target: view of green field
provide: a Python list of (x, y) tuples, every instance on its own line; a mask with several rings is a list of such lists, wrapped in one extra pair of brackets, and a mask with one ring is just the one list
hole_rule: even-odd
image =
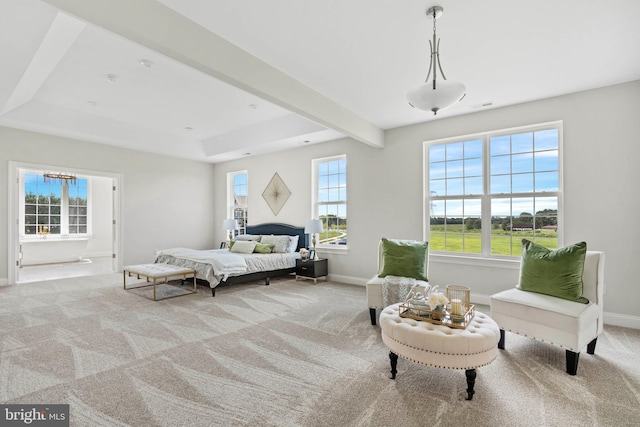
[[(429, 250), (478, 254), (482, 253), (481, 242), (481, 229), (464, 230), (464, 225), (460, 224), (454, 224), (452, 225), (447, 225), (445, 230), (445, 225), (430, 225)], [(558, 248), (557, 231), (543, 230), (509, 231), (498, 228), (491, 231), (491, 255), (519, 256), (521, 252), (521, 240), (525, 238), (549, 249), (554, 249)]]

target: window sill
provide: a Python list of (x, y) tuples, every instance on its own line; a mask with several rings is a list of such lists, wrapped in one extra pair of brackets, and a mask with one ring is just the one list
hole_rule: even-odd
[(484, 267), (510, 269), (520, 269), (521, 257), (499, 258), (494, 258), (478, 257), (461, 255), (457, 255), (429, 252), (429, 262), (448, 264), (466, 265)]
[(316, 250), (318, 254), (335, 254), (346, 255), (349, 253), (349, 249), (347, 245), (322, 245), (324, 246), (317, 247)]
[(21, 236), (19, 240), (21, 244), (22, 243), (30, 243), (53, 242), (78, 241), (88, 241), (90, 237), (89, 235), (77, 236), (73, 236), (47, 235), (45, 239), (40, 236)]

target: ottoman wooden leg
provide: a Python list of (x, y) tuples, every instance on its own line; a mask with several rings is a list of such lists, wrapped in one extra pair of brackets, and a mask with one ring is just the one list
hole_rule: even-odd
[(474, 393), (474, 388), (476, 376), (476, 370), (474, 369), (468, 369), (466, 371), (467, 387), (467, 391), (468, 395), (466, 399), (467, 400), (472, 400)]
[(395, 379), (396, 378), (397, 368), (398, 355), (390, 351), (389, 353), (389, 357), (391, 366), (391, 379)]

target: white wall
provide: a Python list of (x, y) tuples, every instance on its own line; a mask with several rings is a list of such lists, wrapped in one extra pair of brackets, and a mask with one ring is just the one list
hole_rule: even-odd
[(104, 177), (91, 177), (91, 207), (90, 211), (91, 219), (91, 238), (89, 239), (84, 257), (87, 258), (103, 256), (108, 256), (112, 253), (113, 239), (113, 226), (112, 222), (113, 218), (113, 179)]
[[(214, 231), (221, 227), (213, 223), (212, 213), (214, 208), (215, 194), (212, 187), (213, 177), (213, 165), (74, 140), (8, 128), (0, 127), (0, 199), (3, 207), (0, 211), (0, 283), (7, 281), (8, 222), (6, 204), (8, 197), (7, 193), (8, 161), (43, 164), (55, 166), (122, 174), (124, 187), (118, 190), (123, 192), (122, 217), (122, 265), (152, 262), (156, 249), (180, 246), (199, 248), (210, 248), (214, 243)], [(222, 193), (219, 198), (224, 203), (226, 193)]]
[[(330, 273), (333, 279), (362, 284), (375, 273), (377, 242), (381, 237), (419, 239), (423, 238), (423, 141), (559, 120), (564, 122), (564, 236), (566, 244), (586, 240), (589, 249), (606, 251), (606, 293), (605, 300), (606, 322), (640, 327), (640, 269), (638, 243), (640, 236), (640, 223), (636, 219), (640, 206), (640, 199), (633, 195), (633, 190), (640, 182), (640, 173), (636, 163), (640, 155), (640, 81), (404, 127), (387, 131), (385, 149), (375, 149), (348, 139), (308, 146), (286, 152), (247, 158), (215, 165), (215, 192), (222, 195), (226, 190), (226, 172), (247, 169), (249, 174), (249, 220), (251, 224), (273, 221), (302, 225), (311, 215), (311, 159), (346, 153), (348, 157), (348, 190), (349, 252), (343, 255), (328, 254)], [(488, 266), (475, 263), (454, 264), (432, 257), (428, 276), (432, 282), (441, 286), (451, 283), (468, 284), (477, 302), (487, 302), (490, 294), (514, 285), (518, 275), (517, 263), (495, 263)], [(279, 173), (292, 192), (292, 196), (277, 217), (273, 215), (260, 195), (274, 172)], [(215, 224), (221, 224), (225, 216), (225, 207), (219, 204), (215, 208)], [(217, 240), (223, 240), (224, 232), (216, 226)]]

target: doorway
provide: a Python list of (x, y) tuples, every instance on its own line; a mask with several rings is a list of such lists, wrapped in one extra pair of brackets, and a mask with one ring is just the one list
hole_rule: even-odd
[[(9, 236), (8, 283), (12, 284), (116, 272), (120, 270), (120, 234), (121, 175), (74, 168), (64, 168), (64, 175), (73, 176), (72, 184), (62, 179), (44, 179), (45, 172), (62, 169), (56, 166), (9, 162), (9, 182), (16, 184), (9, 186)], [(79, 193), (73, 193), (77, 186)]]

